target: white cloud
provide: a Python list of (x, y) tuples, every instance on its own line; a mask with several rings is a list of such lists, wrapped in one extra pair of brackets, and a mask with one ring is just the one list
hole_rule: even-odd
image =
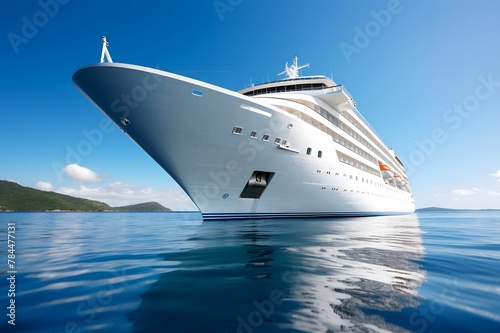
[(500, 184), (500, 170), (499, 170), (494, 173), (489, 175), (491, 176), (498, 179), (497, 180)]
[(47, 191), (53, 191), (54, 187), (53, 186), (50, 182), (40, 181), (38, 181), (35, 185), (36, 188), (40, 190)]
[(500, 178), (500, 170), (499, 170), (494, 173), (490, 175), (493, 177), (495, 177)]
[(500, 196), (500, 192), (498, 192), (490, 190), (490, 191), (487, 192), (488, 195), (495, 196)]
[(64, 167), (63, 171), (65, 175), (69, 178), (73, 180), (78, 184), (87, 184), (100, 183), (101, 181), (97, 173), (87, 168), (81, 166), (77, 164), (69, 164)]
[(94, 187), (81, 184), (78, 188), (70, 188), (64, 187), (57, 190), (60, 193), (78, 197), (101, 201), (106, 203), (114, 207), (134, 204), (152, 201), (156, 201), (164, 206), (173, 210), (198, 210), (186, 194), (181, 190), (177, 188), (161, 189), (156, 189), (148, 187), (139, 187), (135, 185), (117, 181), (102, 186)]
[(452, 194), (464, 196), (468, 196), (476, 194), (480, 192), (481, 190), (478, 188), (474, 188), (470, 189), (458, 189), (451, 191)]

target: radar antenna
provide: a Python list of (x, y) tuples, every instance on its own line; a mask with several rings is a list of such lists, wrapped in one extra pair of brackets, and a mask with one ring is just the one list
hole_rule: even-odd
[(113, 62), (109, 52), (107, 48), (108, 45), (109, 47), (109, 43), (107, 41), (105, 36), (103, 36), (102, 39), (102, 51), (101, 56), (100, 63), (103, 63), (106, 56), (107, 61), (110, 63), (112, 63)]
[(298, 78), (299, 76), (299, 70), (303, 68), (309, 67), (309, 64), (307, 64), (299, 66), (298, 63), (298, 57), (297, 54), (294, 58), (292, 66), (288, 67), (288, 62), (285, 63), (285, 70), (277, 75), (281, 75), (286, 74), (285, 79), (288, 78)]

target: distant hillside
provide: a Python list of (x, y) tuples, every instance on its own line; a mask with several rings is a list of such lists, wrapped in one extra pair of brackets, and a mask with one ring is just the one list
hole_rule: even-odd
[(451, 211), (449, 212), (456, 211), (458, 212), (463, 211), (465, 212), (470, 211), (499, 211), (499, 209), (455, 209), (451, 208), (433, 207), (425, 207), (427, 208), (422, 208), (416, 209), (417, 212), (434, 211), (444, 211), (442, 212)]
[(171, 211), (171, 209), (167, 208), (156, 202), (145, 202), (147, 203), (143, 203), (132, 205), (117, 207), (112, 208), (112, 210), (117, 211), (130, 211), (141, 212), (162, 211)]
[(420, 208), (415, 210), (418, 211), (453, 211), (457, 209), (454, 209), (438, 207), (427, 207), (425, 208)]
[(55, 211), (59, 210), (64, 211), (171, 211), (156, 202), (150, 202), (141, 204), (119, 207), (112, 207), (105, 203), (87, 199), (78, 198), (53, 192), (43, 191), (32, 188), (22, 186), (13, 182), (0, 180), (0, 211)]

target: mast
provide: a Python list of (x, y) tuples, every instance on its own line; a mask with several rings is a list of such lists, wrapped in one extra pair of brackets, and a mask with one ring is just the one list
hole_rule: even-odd
[(107, 61), (110, 63), (112, 63), (113, 62), (109, 52), (107, 48), (108, 45), (109, 47), (109, 43), (107, 41), (105, 36), (103, 36), (102, 39), (102, 51), (101, 56), (100, 63), (103, 63), (106, 56)]
[(287, 74), (286, 75), (284, 79), (291, 78), (298, 78), (299, 76), (299, 70), (303, 68), (309, 67), (309, 64), (307, 64), (299, 66), (298, 63), (298, 57), (299, 56), (295, 55), (292, 66), (288, 68), (288, 62), (285, 63), (285, 67), (284, 71), (278, 74), (279, 75)]

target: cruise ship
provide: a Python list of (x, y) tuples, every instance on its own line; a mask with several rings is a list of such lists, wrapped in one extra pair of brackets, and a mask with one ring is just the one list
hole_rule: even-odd
[(324, 76), (299, 76), (300, 70), (306, 66), (299, 66), (297, 56), (290, 67), (286, 62), (283, 79), (250, 87), (236, 92), (190, 78), (152, 68), (113, 62), (108, 49), (108, 44), (104, 36), (100, 63), (83, 67), (74, 73), (73, 82), (84, 95), (161, 166), (179, 185), (199, 209), (204, 220), (305, 217), (369, 216), (414, 213), (415, 205), (403, 164), (392, 149), (387, 147), (357, 109), (355, 101), (343, 86)]

